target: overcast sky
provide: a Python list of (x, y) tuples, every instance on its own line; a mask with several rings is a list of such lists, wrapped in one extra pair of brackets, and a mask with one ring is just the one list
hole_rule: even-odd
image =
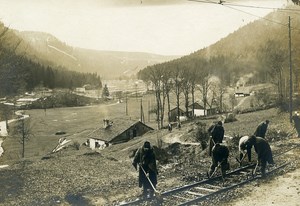
[[(185, 55), (207, 46), (226, 36), (240, 27), (256, 19), (255, 15), (262, 17), (273, 10), (244, 7), (234, 7), (234, 9), (219, 4), (207, 3), (201, 3), (183, 0), (0, 0), (0, 20), (7, 26), (14, 29), (32, 31), (41, 31), (50, 33), (71, 46), (101, 50), (124, 51), (133, 51), (153, 53), (167, 55)], [(276, 8), (281, 8), (287, 0), (228, 0), (227, 3)], [(250, 15), (237, 10), (241, 10), (254, 15)]]

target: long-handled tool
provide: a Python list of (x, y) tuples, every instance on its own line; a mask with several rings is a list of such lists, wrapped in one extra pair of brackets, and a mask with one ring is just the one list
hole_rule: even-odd
[(222, 160), (217, 166), (217, 168), (216, 166), (212, 174), (210, 176), (208, 173), (208, 178), (210, 179), (216, 172), (221, 165), (224, 160)]
[(297, 129), (293, 126), (291, 130), (288, 132), (287, 133), (287, 137), (291, 137), (289, 136), (292, 135), (294, 131), (295, 130)]
[(139, 165), (143, 172), (150, 184), (153, 190), (154, 190), (155, 196), (157, 198), (161, 201), (162, 201), (161, 193), (158, 191), (157, 191), (149, 177), (148, 178), (147, 174), (142, 166), (142, 165), (139, 164)]
[(240, 165), (240, 167), (243, 160), (244, 160), (248, 153), (248, 152), (244, 153), (243, 152), (243, 156), (241, 160), (240, 161), (237, 157), (236, 159)]
[(258, 159), (255, 167), (253, 171), (252, 172), (252, 176), (253, 178), (256, 174), (256, 173), (259, 163)]

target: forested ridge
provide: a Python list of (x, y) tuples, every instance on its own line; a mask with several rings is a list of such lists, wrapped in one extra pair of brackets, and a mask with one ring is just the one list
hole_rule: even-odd
[(0, 97), (14, 95), (22, 93), (26, 91), (31, 91), (37, 87), (44, 87), (52, 89), (55, 88), (67, 88), (71, 89), (75, 87), (80, 87), (86, 84), (90, 84), (96, 87), (102, 87), (100, 77), (95, 73), (83, 73), (71, 71), (58, 66), (56, 67), (44, 66), (38, 62), (38, 58), (34, 61), (26, 56), (26, 52), (31, 49), (29, 45), (23, 44), (21, 39), (15, 35), (13, 31), (1, 24), (0, 25)]
[[(227, 36), (216, 43), (206, 48), (197, 51), (191, 54), (169, 62), (147, 67), (142, 73), (152, 69), (167, 68), (173, 68), (178, 67), (184, 69), (193, 69), (194, 66), (197, 72), (201, 72), (209, 67), (209, 73), (219, 76), (223, 80), (226, 85), (235, 84), (238, 79), (245, 74), (250, 73), (254, 74), (252, 79), (253, 83), (272, 81), (272, 74), (276, 69), (276, 65), (272, 65), (271, 61), (279, 65), (283, 68), (282, 73), (288, 72), (289, 65), (288, 30), (288, 16), (291, 16), (292, 55), (293, 69), (296, 83), (299, 77), (300, 49), (300, 25), (299, 12), (287, 12), (274, 11), (263, 19), (250, 23)], [(298, 5), (290, 8), (294, 8), (299, 10)], [(205, 67), (200, 65), (205, 63)], [(201, 36), (198, 40), (201, 41)]]
[[(222, 112), (224, 94), (227, 87), (235, 88), (237, 86), (242, 86), (263, 83), (270, 83), (277, 88), (276, 94), (278, 103), (280, 104), (288, 102), (290, 61), (289, 60), (289, 30), (288, 26), (289, 16), (291, 17), (291, 39), (293, 86), (293, 92), (299, 92), (300, 62), (300, 21), (299, 17), (300, 11), (298, 6), (291, 6), (283, 10), (275, 11), (263, 18), (253, 22), (241, 28), (214, 44), (206, 48), (197, 51), (191, 54), (172, 61), (147, 67), (138, 73), (139, 78), (150, 83), (154, 86), (156, 94), (158, 112), (161, 116), (159, 120), (163, 120), (164, 108), (166, 104), (170, 109), (169, 100), (170, 92), (175, 93), (177, 100), (177, 105), (179, 109), (180, 96), (184, 97), (186, 112), (188, 114), (188, 106), (195, 101), (195, 91), (202, 93), (200, 98), (205, 108), (210, 107), (215, 103)], [(244, 81), (239, 85), (241, 79), (244, 79)]]

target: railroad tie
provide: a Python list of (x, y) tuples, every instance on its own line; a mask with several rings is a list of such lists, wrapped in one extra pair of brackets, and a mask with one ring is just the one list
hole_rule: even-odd
[(186, 191), (186, 193), (197, 196), (201, 196), (200, 197), (205, 195), (200, 193), (190, 191)]
[(217, 190), (216, 189), (212, 189), (201, 187), (195, 187), (195, 189), (204, 191), (209, 192), (216, 192)]
[(214, 189), (212, 188), (218, 189), (216, 190), (223, 188), (217, 185), (205, 184), (206, 187), (210, 188)]
[(171, 196), (179, 199), (187, 200), (191, 200), (188, 198), (186, 198), (181, 196), (175, 195), (173, 195)]

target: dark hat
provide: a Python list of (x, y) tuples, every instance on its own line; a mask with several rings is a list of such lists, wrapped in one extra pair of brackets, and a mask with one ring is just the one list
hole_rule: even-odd
[(149, 148), (150, 150), (150, 145), (151, 147), (150, 142), (146, 141), (145, 141), (144, 144), (144, 148)]
[(218, 125), (222, 125), (222, 121), (218, 121), (217, 123)]

